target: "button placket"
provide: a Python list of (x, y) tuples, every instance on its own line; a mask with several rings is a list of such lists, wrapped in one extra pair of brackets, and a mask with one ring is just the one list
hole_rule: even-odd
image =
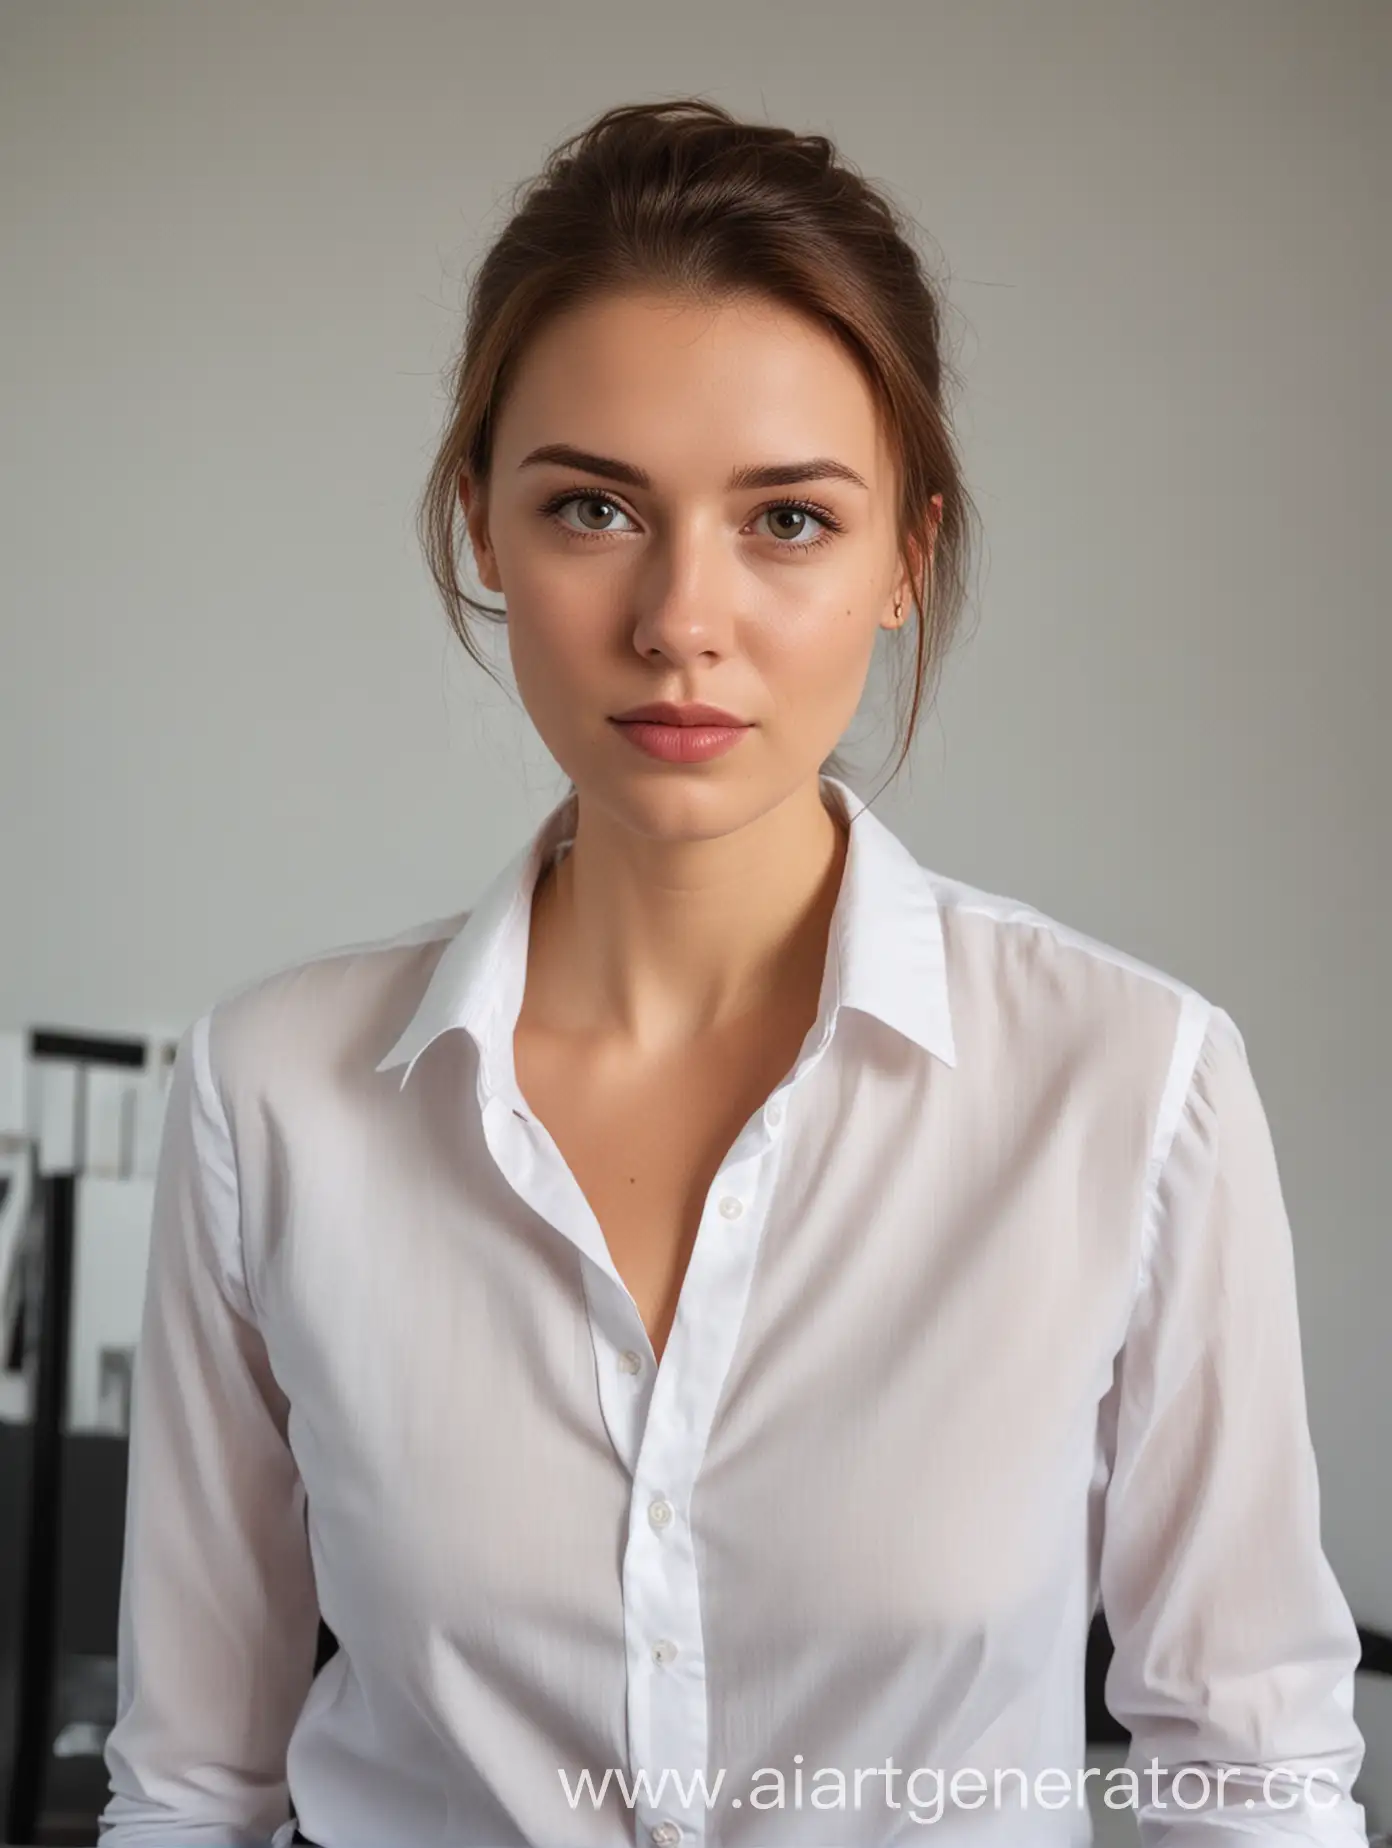
[[(684, 1780), (705, 1767), (706, 1742), (705, 1705), (706, 1694), (695, 1561), (686, 1507), (660, 1491), (636, 1502), (623, 1564), (624, 1620), (628, 1648), (631, 1772), (647, 1771), (649, 1798), (663, 1802), (663, 1810), (637, 1815), (639, 1826), (677, 1825), (671, 1813), (676, 1792), (660, 1781), (665, 1770)], [(705, 1831), (699, 1798), (682, 1819), (681, 1838), (685, 1844), (699, 1842)]]
[[(485, 1112), (485, 1139), (513, 1190), (578, 1250), (591, 1331), (600, 1404), (616, 1455), (629, 1471), (632, 1501), (623, 1575), (631, 1769), (672, 1770), (684, 1778), (706, 1769), (708, 1744), (706, 1668), (695, 1551), (688, 1523), (691, 1500), (745, 1310), (767, 1205), (782, 1158), (785, 1106), (775, 1100), (745, 1126), (712, 1185), (662, 1367), (657, 1367), (636, 1307), (619, 1279), (597, 1221), (547, 1133), (514, 1095), (492, 1097)], [(669, 1785), (660, 1809), (649, 1799), (633, 1820), (655, 1843), (699, 1848), (707, 1829), (703, 1804), (676, 1804)]]
[[(628, 1694), (630, 1774), (646, 1771), (654, 1783), (666, 1770), (683, 1781), (708, 1769), (708, 1695), (695, 1545), (689, 1522), (692, 1497), (748, 1299), (766, 1208), (786, 1143), (756, 1119), (731, 1151), (711, 1188), (683, 1284), (678, 1310), (659, 1368), (648, 1367), (648, 1403), (633, 1470), (633, 1493), (623, 1568), (623, 1610), (629, 1669)], [(707, 1812), (697, 1792), (689, 1806), (677, 1804), (669, 1781), (662, 1808), (641, 1805), (634, 1821), (642, 1832), (674, 1827), (684, 1848), (698, 1848), (705, 1837)], [(605, 1369), (615, 1391), (635, 1389), (620, 1366)]]
[(631, 1480), (635, 1478), (649, 1400), (655, 1378), (649, 1351), (636, 1345), (644, 1336), (634, 1305), (607, 1271), (585, 1264), (583, 1274), (600, 1412), (615, 1452)]

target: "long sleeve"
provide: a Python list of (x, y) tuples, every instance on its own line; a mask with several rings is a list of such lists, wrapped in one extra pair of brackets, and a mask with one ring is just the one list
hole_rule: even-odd
[(243, 1276), (236, 1166), (229, 1128), (210, 1060), (212, 1015), (205, 1015), (181, 1039), (172, 1076), (154, 1193), (149, 1267), (134, 1381), (126, 1533), (120, 1608), (118, 1718), (105, 1749), (113, 1793), (101, 1821), (102, 1848), (250, 1848), (289, 1832), (285, 1760), (288, 1739), (312, 1677), (317, 1608), (305, 1529), (303, 1495), (286, 1439), (286, 1404), (268, 1365)]
[(1206, 1023), (1168, 1146), (1155, 1154), (1141, 1286), (1121, 1358), (1101, 1560), (1101, 1598), (1116, 1650), (1105, 1687), (1108, 1708), (1133, 1733), (1128, 1765), (1138, 1776), (1138, 1823), (1147, 1848), (1214, 1848), (1280, 1840), (1347, 1848), (1367, 1843), (1365, 1815), (1350, 1793), (1365, 1750), (1351, 1710), (1359, 1645), (1352, 1617), (1321, 1545), (1318, 1479), (1307, 1420), (1291, 1238), (1269, 1127), (1238, 1028), (1216, 1007)]

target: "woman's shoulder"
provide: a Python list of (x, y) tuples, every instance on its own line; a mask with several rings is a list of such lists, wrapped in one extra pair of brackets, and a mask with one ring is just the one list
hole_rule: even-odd
[(1164, 1007), (1190, 997), (1203, 1000), (1191, 983), (1162, 962), (1157, 962), (1106, 933), (1100, 934), (1020, 896), (980, 887), (925, 866), (922, 874), (931, 888), (943, 921), (944, 933), (962, 957), (997, 979), (1010, 966), (1040, 976), (1071, 972), (1073, 986), (1080, 991), (1091, 986), (1132, 988), (1147, 994)]
[(1193, 1058), (1207, 1026), (1223, 1010), (1161, 954), (1153, 958), (1103, 927), (1094, 929), (1018, 895), (984, 888), (924, 866), (940, 917), (946, 978), (954, 1022), (963, 1042), (992, 1047), (1005, 1059), (1034, 1054), (1082, 1057), (1108, 1067), (1118, 1078), (1129, 1066), (1148, 1082)]
[(270, 1074), (342, 1071), (348, 1066), (369, 1071), (390, 1045), (404, 1015), (410, 1014), (443, 952), (470, 916), (467, 909), (376, 938), (324, 948), (246, 978), (220, 995), (207, 1010), (203, 1023), (220, 1077), (227, 1083), (246, 1076), (263, 1083)]

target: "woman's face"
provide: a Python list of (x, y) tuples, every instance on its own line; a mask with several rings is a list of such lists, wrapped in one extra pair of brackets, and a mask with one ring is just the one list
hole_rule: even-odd
[[(460, 488), (482, 584), (506, 598), (510, 654), (521, 697), (544, 742), (586, 803), (652, 838), (706, 838), (732, 831), (809, 785), (855, 715), (878, 627), (895, 627), (894, 598), (910, 599), (896, 552), (897, 475), (866, 380), (836, 340), (796, 313), (757, 297), (700, 307), (665, 295), (607, 297), (559, 316), (528, 346), (496, 426), (490, 478), (483, 492)], [(652, 754), (619, 716), (652, 701), (714, 705), (745, 723), (732, 749), (693, 763)]]

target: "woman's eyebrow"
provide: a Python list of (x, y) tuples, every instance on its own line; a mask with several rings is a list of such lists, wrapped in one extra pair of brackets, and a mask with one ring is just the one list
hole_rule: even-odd
[[(839, 479), (868, 491), (868, 484), (855, 470), (832, 458), (821, 457), (799, 462), (740, 467), (733, 472), (727, 485), (729, 491), (789, 486), (822, 479)], [(557, 443), (539, 446), (528, 453), (519, 464), (519, 468), (542, 464), (557, 464), (611, 479), (642, 490), (651, 488), (651, 478), (640, 468), (617, 459), (597, 455), (569, 445)]]

